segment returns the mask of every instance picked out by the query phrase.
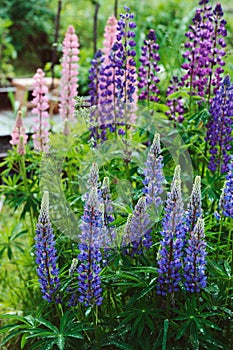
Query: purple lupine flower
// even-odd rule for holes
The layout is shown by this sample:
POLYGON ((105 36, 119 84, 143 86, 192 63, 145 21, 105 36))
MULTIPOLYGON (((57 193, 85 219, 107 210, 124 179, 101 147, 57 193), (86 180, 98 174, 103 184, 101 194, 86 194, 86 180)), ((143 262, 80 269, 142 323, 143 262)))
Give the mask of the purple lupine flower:
POLYGON ((99 128, 101 124, 100 110, 100 106, 99 105, 101 101, 100 100, 101 91, 104 87, 100 84, 100 79, 102 67, 102 64, 104 60, 103 54, 101 50, 98 50, 95 54, 95 55, 91 63, 91 67, 89 71, 89 78, 90 82, 89 84, 90 104, 95 108, 91 111, 90 116, 90 124, 91 136, 94 140, 95 144, 97 143, 100 138, 100 133, 99 128))
POLYGON ((229 74, 224 79, 222 84, 215 97, 211 100, 210 111, 211 116, 209 121, 207 124, 207 131, 206 140, 209 144, 211 157, 210 156, 209 169, 215 172, 217 168, 223 173, 227 172, 228 168, 228 164, 230 159, 231 141, 233 140, 232 136, 233 114, 233 84, 231 84, 229 74))
POLYGON ((80 226, 82 232, 79 245, 80 253, 78 256, 80 263, 78 270, 79 275, 78 280, 79 301, 86 306, 88 306, 96 304, 97 306, 101 305, 103 299, 101 296, 102 291, 101 286, 101 279, 99 275, 101 271, 100 264, 102 260, 102 255, 99 247, 102 246, 102 239, 101 235, 103 226, 102 213, 99 208, 98 192, 96 187, 92 187, 84 208, 84 214, 82 217, 82 223, 80 226))
POLYGON ((75 96, 77 95, 78 81, 78 73, 79 49, 79 43, 77 35, 76 36, 74 26, 70 25, 65 35, 63 42, 63 46, 62 69, 62 75, 60 85, 61 102, 59 108, 60 106, 60 113, 63 119, 74 120, 75 102, 75 96))
POLYGON ((154 30, 151 29, 147 37, 144 41, 144 45, 142 47, 142 52, 141 56, 139 60, 141 63, 138 74, 139 78, 138 88, 140 89, 139 100, 147 100, 147 104, 149 108, 149 101, 159 102, 158 96, 159 92, 157 85, 160 81, 156 74, 160 71, 160 69, 157 63, 161 59, 157 51, 159 50, 159 46, 156 42, 156 36, 154 30))
POLYGON ((201 289, 206 287, 207 277, 205 273, 206 265, 206 254, 207 256, 206 247, 206 243, 204 240, 205 235, 204 234, 204 220, 199 217, 193 231, 191 232, 187 248, 185 249, 184 264, 184 285, 186 290, 191 293, 196 292, 200 292, 201 289))
POLYGON ((31 112, 37 116, 34 119, 34 133, 32 137, 33 139, 34 149, 40 151, 48 151, 49 131, 49 125, 48 121, 49 115, 48 111, 49 105, 48 101, 49 101, 47 94, 48 94, 48 88, 45 81, 45 74, 42 69, 38 68, 33 78, 34 82, 33 84, 34 88, 32 94, 34 97, 32 101, 34 107, 31 112))
POLYGON ((164 296, 168 293, 174 292, 178 290, 178 285, 181 280, 180 270, 182 266, 182 258, 185 233, 184 226, 184 216, 183 203, 181 191, 181 183, 180 179, 174 179, 171 187, 171 191, 168 195, 164 212, 164 217, 162 221, 162 229, 161 233, 162 239, 160 242, 160 248, 158 254, 158 270, 157 289, 157 293, 164 296))
POLYGON ((167 99, 166 104, 169 108, 169 109, 166 113, 166 114, 170 120, 181 122, 184 120, 184 102, 181 96, 174 98, 168 97, 172 94, 179 91, 180 85, 180 84, 177 77, 175 75, 170 81, 170 85, 168 86, 167 93, 167 99))
POLYGON ((135 207, 133 213, 129 215, 126 225, 125 231, 125 235, 123 239, 122 245, 125 246, 129 245, 126 251, 132 256, 142 253, 143 246, 148 250, 152 245, 151 230, 150 225, 151 227, 151 222, 149 216, 147 212, 146 201, 146 197, 141 197, 135 207))
POLYGON ((165 181, 163 174, 163 156, 159 153, 161 153, 160 142, 160 134, 155 134, 153 142, 148 154, 143 171, 145 178, 143 181, 144 187, 143 192, 145 193, 147 206, 152 204, 157 208, 162 203, 161 196, 163 189, 163 184, 165 181))
POLYGON ((224 187, 222 191, 222 193, 219 205, 223 216, 233 218, 233 161, 232 159, 228 166, 229 170, 226 176, 226 179, 224 187))
POLYGON ((35 245, 35 251, 37 268, 37 272, 43 298, 44 299, 49 302, 55 301, 59 302, 58 290, 60 285, 59 273, 59 269, 57 263, 58 258, 55 246, 55 238, 49 216, 49 194, 46 190, 43 195, 40 213, 38 221, 36 228, 35 245))
POLYGON ((200 176, 196 176, 193 186, 192 192, 191 194, 186 213, 186 222, 187 228, 189 232, 193 231, 194 227, 197 222, 198 218, 201 217, 202 213, 201 198, 201 178, 200 176))
POLYGON ((126 13, 120 15, 120 20, 118 21, 117 30, 116 41, 112 48, 110 59, 114 68, 115 75, 114 80, 115 88, 114 88, 117 101, 117 111, 114 119, 115 125, 112 129, 115 130, 118 125, 125 125, 125 130, 119 128, 118 133, 122 134, 126 133, 130 123, 132 124, 135 120, 135 114, 137 99, 136 93, 137 89, 137 83, 136 64, 135 60, 136 52, 133 48, 136 46, 134 29, 136 28, 136 24, 133 22, 134 16, 130 11, 128 7, 125 7, 126 13), (116 114, 119 121, 116 120, 116 114))

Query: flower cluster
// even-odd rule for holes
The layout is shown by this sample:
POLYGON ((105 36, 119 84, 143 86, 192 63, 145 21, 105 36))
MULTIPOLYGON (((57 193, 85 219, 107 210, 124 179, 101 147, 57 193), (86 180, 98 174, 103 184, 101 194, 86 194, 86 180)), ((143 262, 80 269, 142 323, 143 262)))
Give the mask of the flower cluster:
POLYGON ((99 208, 98 192, 96 187, 92 187, 84 208, 84 214, 82 217, 82 223, 80 227, 82 232, 81 234, 79 248, 81 253, 77 256, 80 263, 77 270, 79 274, 78 277, 78 281, 79 301, 83 303, 87 306, 95 304, 100 306, 102 302, 101 291, 102 293, 101 284, 101 279, 99 275, 101 271, 100 263, 102 260, 102 255, 99 247, 102 245, 102 240, 101 236, 103 224, 102 217, 102 213, 99 208))
POLYGON ((141 197, 138 201, 132 214, 129 215, 127 221, 125 231, 125 236, 124 234, 122 245, 126 246, 130 244, 129 248, 127 250, 131 256, 135 256, 135 254, 141 254, 143 246, 148 250, 152 245, 152 241, 150 233, 151 229, 150 230, 151 222, 149 216, 147 212, 146 201, 146 197, 141 197))
POLYGON ((116 237, 115 227, 110 225, 114 220, 114 216, 113 207, 111 199, 109 180, 109 179, 110 178, 106 177, 103 179, 103 183, 101 189, 101 196, 102 196, 101 200, 103 216, 103 229, 102 236, 104 240, 103 245, 104 243, 104 248, 108 248, 113 245, 114 241, 116 237))
POLYGON ((168 109, 170 110, 166 111, 166 114, 170 120, 181 122, 184 120, 184 103, 182 97, 180 96, 176 98, 172 97, 174 98, 168 97, 174 93, 179 91, 180 85, 179 81, 177 76, 174 76, 170 81, 170 85, 168 86, 167 93, 167 98, 166 105, 170 108, 168 109))
POLYGON ((63 119, 74 120, 75 102, 75 96, 77 95, 78 81, 78 73, 79 49, 79 44, 77 35, 75 33, 74 26, 70 25, 65 35, 63 42, 63 46, 62 69, 62 75, 60 85, 60 100, 61 98, 60 107, 60 113, 63 119))
POLYGON ((204 240, 205 235, 204 234, 204 219, 198 218, 197 222, 192 232, 191 232, 187 247, 185 250, 184 265, 184 285, 186 290, 190 292, 200 292, 201 289, 206 287, 206 283, 207 277, 205 273, 206 263, 206 254, 207 256, 206 247, 206 243, 204 240))
POLYGON ((221 199, 219 204, 221 211, 222 209, 222 214, 226 217, 228 217, 233 218, 233 162, 232 159, 228 166, 229 170, 226 176, 226 180, 225 185, 222 192, 221 199))
POLYGON ((146 39, 144 40, 144 44, 142 47, 142 52, 141 56, 139 60, 141 64, 139 68, 139 75, 138 73, 139 79, 138 88, 140 89, 139 100, 147 100, 147 104, 149 108, 149 101, 159 102, 158 96, 159 92, 157 85, 160 81, 157 76, 157 72, 161 71, 157 63, 161 59, 157 51, 159 50, 159 46, 156 42, 156 36, 154 30, 151 29, 148 34, 146 39))
POLYGON ((103 46, 104 60, 105 65, 106 65, 111 62, 109 58, 112 47, 116 40, 117 28, 117 19, 114 17, 116 16, 110 16, 105 27, 104 36, 103 46))
POLYGON ((163 158, 161 154, 160 156, 161 151, 160 144, 160 134, 155 134, 153 142, 148 154, 143 171, 145 177, 143 181, 144 187, 143 192, 145 193, 147 205, 151 205, 153 203, 156 209, 162 203, 161 196, 163 189, 163 184, 165 180, 163 174, 163 158))
POLYGON ((35 107, 32 109, 32 113, 36 115, 36 117, 34 120, 34 133, 32 137, 34 145, 34 149, 40 151, 48 151, 49 131, 49 125, 48 121, 49 115, 48 111, 49 105, 48 100, 49 102, 48 95, 48 87, 46 86, 45 75, 42 69, 38 68, 33 78, 35 83, 33 83, 34 87, 32 94, 34 97, 32 101, 35 107))
POLYGON ((160 243, 161 246, 159 250, 158 268, 157 293, 163 295, 173 292, 178 290, 178 285, 181 280, 180 270, 182 266, 182 258, 185 234, 184 225, 184 213, 182 196, 181 191, 181 180, 176 178, 179 172, 176 172, 171 186, 171 190, 168 194, 168 197, 166 202, 165 213, 162 223, 162 229, 161 233, 162 239, 160 243))
POLYGON ((61 301, 58 295, 58 290, 60 285, 59 272, 57 265, 57 254, 55 246, 55 238, 49 216, 49 194, 46 190, 43 195, 40 213, 37 226, 36 225, 35 247, 35 251, 37 268, 37 272, 43 298, 49 302, 55 301, 57 302, 61 301))
POLYGON ((27 142, 28 138, 28 135, 27 135, 23 124, 22 113, 20 110, 17 115, 17 116, 14 129, 13 130, 11 136, 10 144, 13 145, 17 145, 17 152, 22 155, 26 154, 25 153, 25 146, 27 142))
POLYGON ((193 231, 194 227, 197 222, 197 219, 201 217, 202 213, 201 198, 201 178, 200 176, 196 176, 193 187, 188 206, 186 213, 186 225, 189 232, 193 231))
POLYGON ((223 173, 228 171, 228 165, 230 158, 229 150, 231 150, 232 132, 233 118, 232 120, 233 110, 233 84, 230 83, 230 79, 228 74, 224 79, 215 97, 211 100, 210 111, 211 117, 207 125, 207 131, 206 140, 209 144, 211 157, 210 156, 209 169, 215 172, 217 168, 223 173))

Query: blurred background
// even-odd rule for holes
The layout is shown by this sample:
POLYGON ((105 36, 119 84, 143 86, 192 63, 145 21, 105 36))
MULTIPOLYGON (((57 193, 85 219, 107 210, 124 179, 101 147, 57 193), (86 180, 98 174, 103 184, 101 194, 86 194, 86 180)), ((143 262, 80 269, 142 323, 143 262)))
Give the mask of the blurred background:
MULTIPOLYGON (((85 96, 88 92, 87 82, 88 78, 88 70, 96 48, 102 48, 103 34, 108 17, 114 13, 118 15, 124 11, 124 5, 129 6, 134 14, 137 25, 137 60, 139 57, 140 51, 145 35, 151 27, 156 31, 157 41, 160 46, 160 64, 166 83, 170 78, 170 76, 177 73, 183 60, 182 55, 182 48, 185 41, 185 33, 198 6, 198 1, 186 0, 141 0, 137 1, 131 0, 40 0, 0 0, 0 86, 6 86, 12 77, 32 77, 37 67, 45 69, 47 76, 51 75, 53 70, 56 77, 60 77, 61 44, 68 26, 72 23, 79 38, 80 45, 79 94, 85 96), (94 39, 96 31, 96 44, 94 39)), ((228 0, 222 0, 222 4, 227 25, 228 34, 227 41, 228 47, 226 60, 227 64, 226 72, 231 74, 233 69, 232 49, 233 45, 233 4, 228 0)), ((210 1, 210 5, 214 6, 216 2, 210 1)))

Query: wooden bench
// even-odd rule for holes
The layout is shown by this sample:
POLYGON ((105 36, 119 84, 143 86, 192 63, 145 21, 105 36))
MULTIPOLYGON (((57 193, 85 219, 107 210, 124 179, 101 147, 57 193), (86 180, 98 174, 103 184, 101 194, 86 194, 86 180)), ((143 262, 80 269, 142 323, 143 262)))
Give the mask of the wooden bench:
MULTIPOLYGON (((11 82, 12 85, 15 89, 15 100, 20 102, 19 103, 19 108, 25 107, 26 111, 30 108, 33 108, 34 106, 31 101, 28 101, 28 92, 32 92, 34 87, 33 88, 34 79, 32 78, 13 78, 11 82)), ((48 98, 49 97, 53 94, 50 93, 52 92, 51 88, 52 82, 52 78, 50 77, 45 77, 45 83, 49 90, 48 98)), ((53 81, 53 89, 57 89, 59 85, 59 79, 55 78, 53 81)), ((54 105, 54 101, 49 101, 50 104, 54 105)), ((52 111, 55 110, 53 106, 52 111)))

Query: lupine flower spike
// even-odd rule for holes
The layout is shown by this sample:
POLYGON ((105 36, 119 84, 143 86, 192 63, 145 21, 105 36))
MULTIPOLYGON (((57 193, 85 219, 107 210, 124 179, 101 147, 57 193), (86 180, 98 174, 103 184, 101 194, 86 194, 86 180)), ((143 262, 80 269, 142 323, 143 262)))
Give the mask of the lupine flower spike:
POLYGON ((224 79, 222 84, 215 97, 211 100, 210 111, 211 116, 207 126, 207 131, 206 140, 209 144, 211 157, 210 156, 209 169, 213 172, 217 170, 221 171, 222 174, 228 171, 228 165, 230 158, 231 144, 233 137, 231 136, 232 132, 233 118, 232 120, 233 110, 233 84, 231 84, 229 74, 224 79))
POLYGON ((23 124, 22 113, 20 110, 17 115, 17 116, 14 129, 13 130, 11 136, 10 144, 13 145, 17 145, 18 147, 18 148, 22 149, 22 141, 23 139, 23 145, 25 146, 27 142, 28 136, 26 133, 25 129, 23 124), (21 142, 21 146, 19 147, 19 143, 21 142), (20 142, 20 138, 22 138, 22 140, 20 142))
POLYGON ((190 292, 200 292, 201 289, 206 287, 207 277, 205 273, 206 265, 206 243, 204 240, 205 235, 204 234, 204 220, 199 217, 193 231, 191 232, 187 248, 185 249, 184 266, 184 285, 186 290, 190 292))
POLYGON ((183 203, 181 191, 181 180, 174 177, 170 192, 167 199, 165 209, 165 214, 162 223, 162 229, 161 233, 162 239, 160 242, 160 248, 158 254, 158 270, 157 293, 163 295, 174 292, 178 290, 178 285, 181 280, 180 270, 182 266, 182 261, 184 238, 185 234, 184 225, 184 217, 183 203))
POLYGON ((105 242, 103 247, 108 248, 113 245, 115 238, 116 238, 115 227, 111 226, 111 224, 114 220, 113 207, 112 203, 111 198, 109 183, 109 179, 110 178, 106 177, 103 179, 103 183, 101 189, 101 193, 102 199, 101 197, 101 202, 103 209, 103 230, 102 234, 104 238, 105 235, 105 242))
POLYGON ((79 50, 79 44, 77 34, 76 36, 74 26, 70 25, 65 35, 63 43, 62 71, 62 75, 60 83, 60 96, 61 100, 60 105, 60 113, 63 119, 74 120, 75 104, 75 96, 77 95, 78 81, 78 72, 79 50))
POLYGON ((202 216, 201 197, 201 178, 200 176, 196 176, 191 195, 188 205, 186 213, 186 222, 187 228, 189 232, 193 231, 194 227, 197 222, 197 219, 202 216))
POLYGON ((155 134, 153 142, 148 154, 147 159, 143 172, 145 177, 143 181, 144 187, 143 192, 145 193, 147 206, 153 203, 156 209, 162 202, 161 195, 163 191, 163 185, 165 181, 163 174, 163 158, 161 154, 160 139, 160 134, 155 134))
POLYGON ((128 251, 131 256, 135 256, 137 254, 141 254, 143 246, 147 249, 151 248, 152 242, 150 233, 151 231, 150 227, 151 223, 149 216, 146 210, 146 197, 141 197, 138 201, 132 214, 128 218, 126 225, 125 233, 125 237, 123 237, 123 246, 130 244, 128 251))
POLYGON ((32 113, 36 115, 34 119, 34 133, 32 137, 34 145, 34 149, 40 151, 40 152, 44 151, 48 151, 49 131, 49 125, 48 121, 49 115, 48 110, 49 106, 48 99, 48 88, 45 81, 45 74, 42 69, 38 68, 33 78, 34 80, 34 89, 32 94, 34 97, 32 101, 35 107, 32 109, 32 113))
POLYGON ((156 36, 154 30, 151 29, 147 37, 144 41, 144 45, 142 47, 142 52, 141 56, 139 60, 141 63, 139 70, 139 80, 138 87, 140 90, 139 100, 147 100, 147 105, 149 108, 149 101, 159 102, 158 96, 159 90, 157 86, 160 80, 157 75, 160 69, 157 63, 160 59, 158 52, 159 46, 156 42, 156 36))
POLYGON ((49 194, 46 190, 43 195, 38 223, 36 227, 35 246, 35 251, 37 268, 37 272, 43 298, 49 302, 53 301, 57 302, 61 301, 58 295, 58 291, 60 284, 59 273, 59 269, 57 263, 58 258, 55 246, 55 238, 49 216, 49 194))
POLYGON ((104 64, 106 65, 110 63, 110 61, 109 57, 112 47, 116 40, 117 26, 117 18, 116 20, 115 16, 111 16, 108 19, 106 27, 105 25, 104 37, 103 46, 104 60, 104 64))
POLYGON ((99 203, 97 189, 96 187, 92 187, 85 205, 84 214, 82 217, 82 223, 80 227, 82 232, 81 234, 79 248, 81 253, 77 256, 80 263, 78 270, 79 275, 78 280, 79 301, 86 306, 88 306, 96 304, 97 306, 101 305, 103 299, 101 295, 102 291, 100 274, 101 270, 100 264, 102 260, 102 255, 100 249, 102 245, 101 235, 103 226, 102 217, 102 213, 99 209, 99 203))
POLYGON ((233 218, 233 159, 232 159, 228 166, 229 170, 226 176, 226 179, 224 188, 223 188, 221 197, 219 205, 221 211, 223 216, 233 218))

